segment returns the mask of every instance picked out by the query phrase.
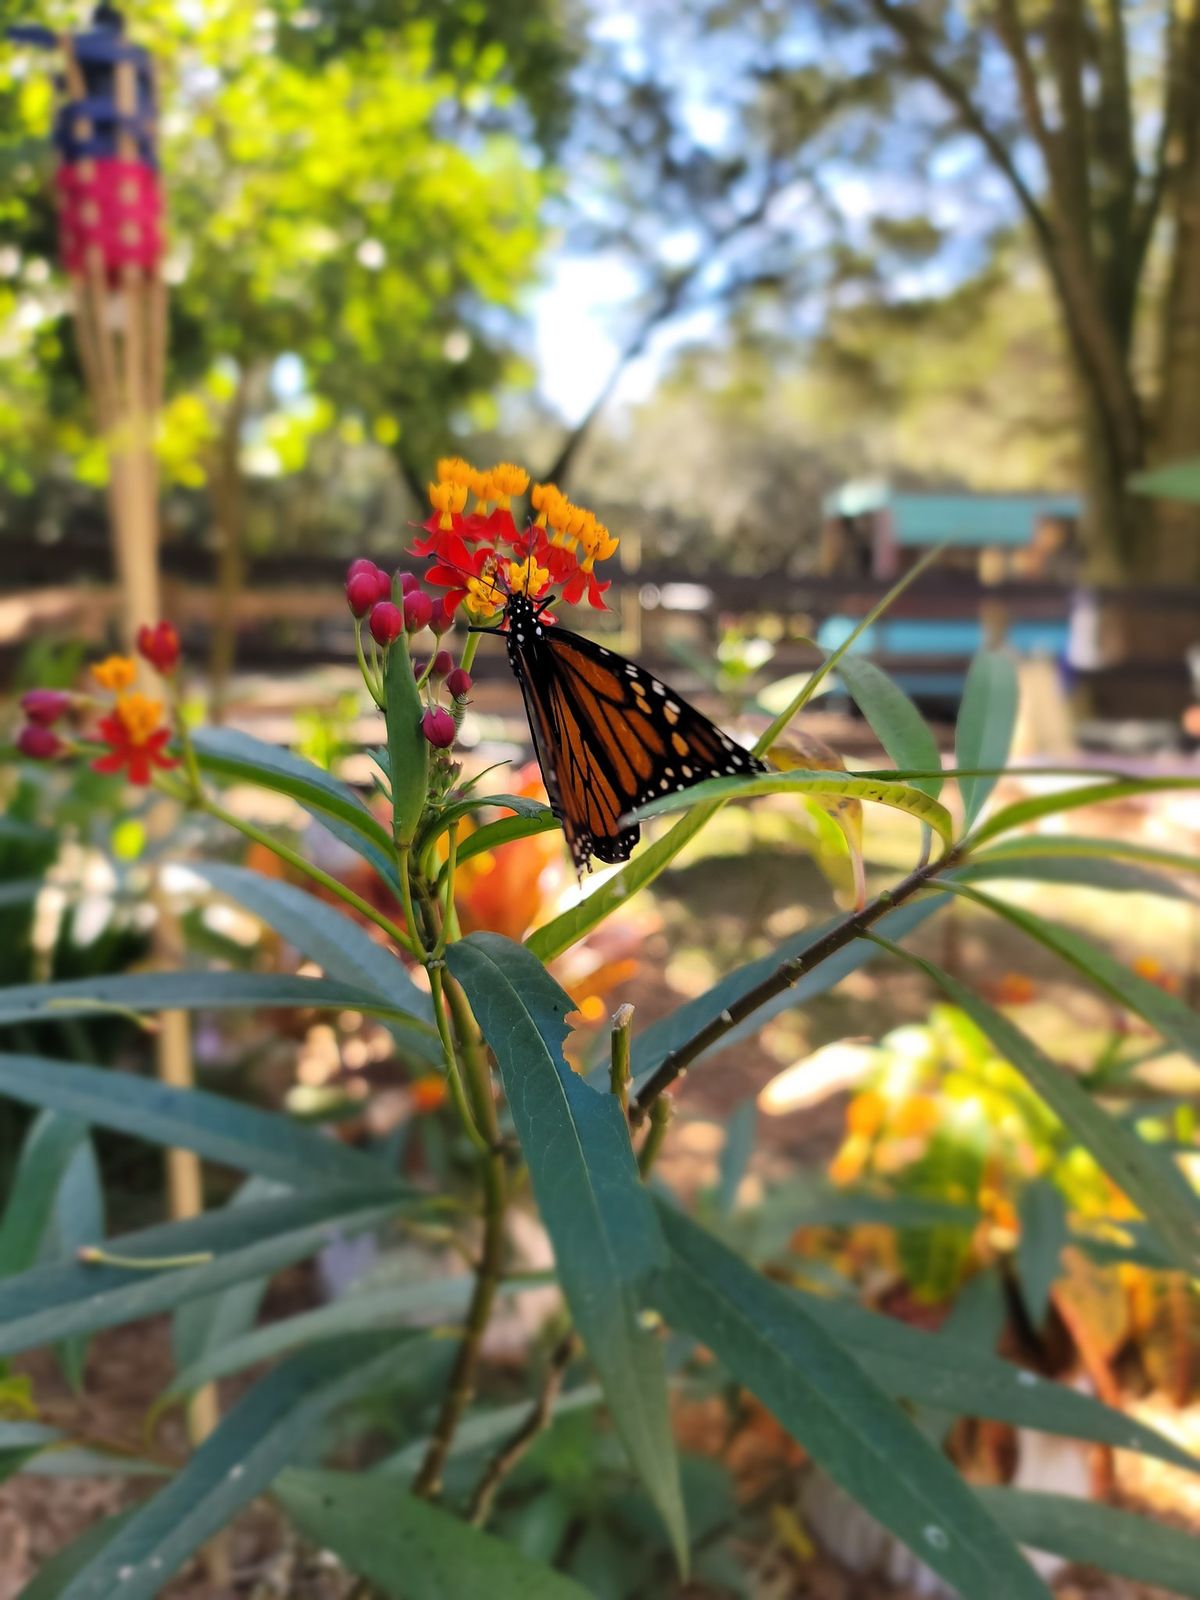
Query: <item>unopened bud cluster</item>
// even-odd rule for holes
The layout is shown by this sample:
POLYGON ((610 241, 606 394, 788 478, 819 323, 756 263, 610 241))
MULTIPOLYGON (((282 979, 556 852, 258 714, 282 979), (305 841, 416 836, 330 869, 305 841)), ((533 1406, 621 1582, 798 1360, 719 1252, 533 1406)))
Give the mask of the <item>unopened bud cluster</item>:
MULTIPOLYGON (((370 560, 359 558, 349 566, 345 587, 347 602, 360 634, 364 624, 372 642, 387 653, 403 636, 406 644, 427 629, 439 638, 450 631, 454 621, 441 596, 431 596, 413 573, 399 570, 390 575, 370 560)), ((454 743, 472 684, 470 673, 456 664, 449 650, 439 647, 427 665, 411 660, 411 669, 427 703, 420 720, 420 729, 431 747, 447 749, 454 743), (451 705, 438 704, 437 695, 443 690, 451 705)), ((364 663, 366 682, 378 701, 382 678, 373 682, 374 672, 364 663)))

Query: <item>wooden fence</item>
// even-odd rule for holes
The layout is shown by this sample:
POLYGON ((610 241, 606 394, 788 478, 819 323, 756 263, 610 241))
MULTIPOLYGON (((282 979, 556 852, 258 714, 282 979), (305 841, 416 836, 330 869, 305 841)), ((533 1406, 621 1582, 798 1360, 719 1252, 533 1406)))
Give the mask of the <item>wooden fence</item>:
MULTIPOLYGON (((714 646, 722 620, 768 615, 785 621, 773 672, 802 671, 817 660, 809 640, 831 616, 863 617, 890 586, 880 581, 778 571, 751 577, 717 569, 684 572, 651 561, 614 575, 609 617, 589 617, 615 647, 666 669, 672 635, 703 651, 714 646)), ((237 607, 238 665, 247 670, 292 673, 312 666, 353 660, 343 594, 345 561, 327 556, 295 554, 250 559, 237 607)), ((20 653, 34 636, 78 636, 90 644, 103 641, 115 606, 108 547, 100 538, 72 538, 53 545, 0 545, 0 670, 6 679, 20 653)), ((1127 637, 1153 642, 1154 650, 1124 651, 1120 662, 1086 674, 1099 708, 1111 715, 1173 715, 1191 693, 1185 652, 1200 643, 1200 591, 1175 585, 1116 590, 1099 597, 1105 611, 1120 618, 1127 637)), ((933 624, 980 620, 989 635, 1001 636, 1010 623, 1066 625, 1073 602, 1072 588, 1059 582, 1015 582, 986 586, 967 574, 932 571, 924 575, 888 612, 889 619, 933 624)), ((213 553, 199 544, 168 543, 163 550, 165 609, 179 624, 192 657, 203 660, 216 603, 213 553)), ((886 649, 876 658, 887 669, 955 675, 966 667, 965 657, 937 648, 937 629, 930 629, 931 648, 890 658, 886 649)), ((478 658, 481 673, 504 670, 501 656, 489 651, 478 658)))

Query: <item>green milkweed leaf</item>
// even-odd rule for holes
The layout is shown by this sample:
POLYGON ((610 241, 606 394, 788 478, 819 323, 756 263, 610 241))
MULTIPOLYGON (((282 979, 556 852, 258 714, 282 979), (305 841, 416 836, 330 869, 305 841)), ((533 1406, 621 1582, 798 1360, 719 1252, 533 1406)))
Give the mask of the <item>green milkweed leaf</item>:
POLYGON ((635 1466, 670 1533, 681 1566, 686 1562, 687 1543, 676 1456, 668 1417, 665 1369, 660 1345, 641 1324, 638 1288, 666 1256, 653 1208, 639 1177, 626 1123, 614 1096, 594 1091, 566 1064, 561 1051, 573 1002, 526 949, 495 934, 476 934, 447 948, 447 963, 464 990, 496 1059, 543 1221, 554 1246, 559 1276, 570 1310, 603 1386, 613 1420, 635 1466))

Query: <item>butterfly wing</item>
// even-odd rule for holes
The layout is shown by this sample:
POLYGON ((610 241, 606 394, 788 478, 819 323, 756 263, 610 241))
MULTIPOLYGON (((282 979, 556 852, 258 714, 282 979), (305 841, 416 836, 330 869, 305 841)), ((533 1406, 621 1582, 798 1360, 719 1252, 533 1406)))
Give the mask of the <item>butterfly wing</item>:
POLYGON ((519 682, 551 806, 560 820, 578 870, 593 857, 610 864, 626 860, 640 836, 639 826, 620 827, 621 816, 656 797, 682 790, 715 776, 762 771, 764 766, 667 685, 638 665, 563 627, 541 626, 533 612, 510 602, 508 644, 510 661, 519 682))

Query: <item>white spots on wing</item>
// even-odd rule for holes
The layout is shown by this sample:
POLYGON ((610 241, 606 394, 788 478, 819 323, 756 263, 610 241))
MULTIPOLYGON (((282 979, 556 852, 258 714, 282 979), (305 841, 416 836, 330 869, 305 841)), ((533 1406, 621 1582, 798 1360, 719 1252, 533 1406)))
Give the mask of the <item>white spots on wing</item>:
POLYGON ((670 783, 667 778, 663 778, 660 783, 660 790, 664 792, 670 788, 670 783))
POLYGON ((686 779, 691 779, 693 775, 693 769, 687 765, 681 766, 681 774, 686 779))
POLYGON ((652 685, 653 692, 661 696, 665 695, 665 687, 659 680, 652 680, 652 685))

